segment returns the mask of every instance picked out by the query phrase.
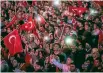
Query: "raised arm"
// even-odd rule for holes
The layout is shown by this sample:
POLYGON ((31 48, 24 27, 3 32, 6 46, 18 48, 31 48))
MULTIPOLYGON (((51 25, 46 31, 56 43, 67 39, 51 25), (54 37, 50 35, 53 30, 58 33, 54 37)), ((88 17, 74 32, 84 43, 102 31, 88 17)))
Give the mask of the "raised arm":
POLYGON ((52 62, 55 66, 61 69, 63 69, 63 64, 59 63, 57 60, 53 59, 52 62))

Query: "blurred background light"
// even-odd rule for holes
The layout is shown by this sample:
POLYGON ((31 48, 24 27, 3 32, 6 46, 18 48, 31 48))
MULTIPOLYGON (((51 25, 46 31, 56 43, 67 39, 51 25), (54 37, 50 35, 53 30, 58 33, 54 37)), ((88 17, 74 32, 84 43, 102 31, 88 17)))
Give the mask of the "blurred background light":
POLYGON ((65 44, 70 45, 74 44, 73 43, 73 39, 69 36, 66 36, 64 40, 65 42, 65 44))
POLYGON ((60 0, 53 0, 53 5, 55 6, 59 6, 61 4, 60 0))

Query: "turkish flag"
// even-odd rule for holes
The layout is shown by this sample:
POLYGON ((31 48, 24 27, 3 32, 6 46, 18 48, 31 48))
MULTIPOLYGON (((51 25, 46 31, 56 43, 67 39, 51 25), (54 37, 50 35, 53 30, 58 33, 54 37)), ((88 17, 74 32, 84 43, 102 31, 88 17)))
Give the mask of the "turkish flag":
POLYGON ((11 21, 10 21, 8 25, 6 25, 6 29, 7 28, 12 25, 14 24, 17 19, 17 17, 18 16, 14 15, 11 21))
POLYGON ((11 56, 14 56, 15 54, 23 51, 20 37, 18 33, 18 29, 17 31, 16 29, 10 33, 5 37, 4 37, 3 41, 4 39, 4 43, 7 48, 8 50, 9 48, 9 52, 11 56))
POLYGON ((69 12, 71 12, 77 15, 80 15, 84 13, 87 9, 88 8, 80 7, 74 7, 70 6, 69 8, 69 12))
POLYGON ((77 7, 69 6, 68 8, 69 12, 75 13, 75 11, 73 11, 77 9, 77 7))
POLYGON ((80 15, 84 13, 85 11, 86 13, 87 8, 82 7, 78 7, 80 8, 77 8, 78 15, 80 15))
POLYGON ((24 23, 21 27, 22 30, 29 31, 35 29, 36 29, 36 23, 37 22, 33 21, 32 17, 29 17, 28 20, 28 22, 24 23))

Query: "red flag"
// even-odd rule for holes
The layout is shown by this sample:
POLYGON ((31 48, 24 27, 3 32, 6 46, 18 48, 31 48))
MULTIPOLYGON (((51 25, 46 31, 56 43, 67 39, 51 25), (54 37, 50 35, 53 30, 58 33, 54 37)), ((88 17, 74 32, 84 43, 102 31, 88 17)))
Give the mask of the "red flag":
POLYGON ((75 11, 77 7, 69 6, 68 8, 69 12, 75 13, 74 9, 75 11))
POLYGON ((84 13, 87 9, 88 8, 80 7, 79 7, 77 11, 78 13, 78 15, 80 15, 84 13))
POLYGON ((4 43, 5 45, 9 50, 10 55, 13 55, 11 56, 15 55, 15 54, 23 51, 20 37, 18 33, 18 30, 15 30, 13 31, 5 37, 4 37, 3 41, 4 39, 4 43))
POLYGON ((103 32, 101 31, 100 30, 98 42, 101 43, 103 40, 103 32))
POLYGON ((21 27, 22 30, 29 31, 35 29, 36 25, 36 24, 32 19, 32 17, 29 17, 28 20, 28 22, 23 24, 21 27))
POLYGON ((84 13, 87 9, 88 8, 81 7, 77 8, 79 7, 69 7, 69 12, 71 12, 77 15, 80 15, 84 13))
POLYGON ((17 19, 17 16, 15 14, 14 16, 7 26, 5 27, 7 28, 12 25, 14 24, 17 19))
POLYGON ((25 57, 25 62, 29 64, 30 64, 31 56, 27 53, 25 57))

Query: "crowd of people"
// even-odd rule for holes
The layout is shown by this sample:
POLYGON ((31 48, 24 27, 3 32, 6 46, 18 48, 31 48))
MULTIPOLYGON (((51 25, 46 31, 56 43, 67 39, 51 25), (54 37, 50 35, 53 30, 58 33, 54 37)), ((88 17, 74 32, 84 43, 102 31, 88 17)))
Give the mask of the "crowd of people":
POLYGON ((4 72, 103 72, 103 22, 102 7, 99 6, 95 4, 91 0, 90 2, 86 1, 79 1, 81 2, 75 1, 61 1, 60 5, 59 6, 53 5, 53 1, 1 1, 1 71, 4 72), (17 53, 13 56, 12 57, 9 53, 9 49, 5 46, 3 39, 7 35, 15 29, 17 29, 19 33, 21 39, 23 50, 23 52, 17 53), (32 30, 30 31, 26 31, 20 30, 20 26, 27 22, 28 17, 31 16, 35 20, 37 15, 41 15, 45 20, 45 22, 43 23, 36 22, 36 31, 38 35, 34 35, 32 30), (76 7, 84 7, 88 9, 83 13, 84 14, 78 15, 69 12, 68 8, 71 6, 76 7), (6 27, 13 17, 15 14, 18 18, 14 24, 9 27, 6 28, 6 27), (94 9, 98 11, 99 12, 94 15, 90 14, 90 8, 94 9))

